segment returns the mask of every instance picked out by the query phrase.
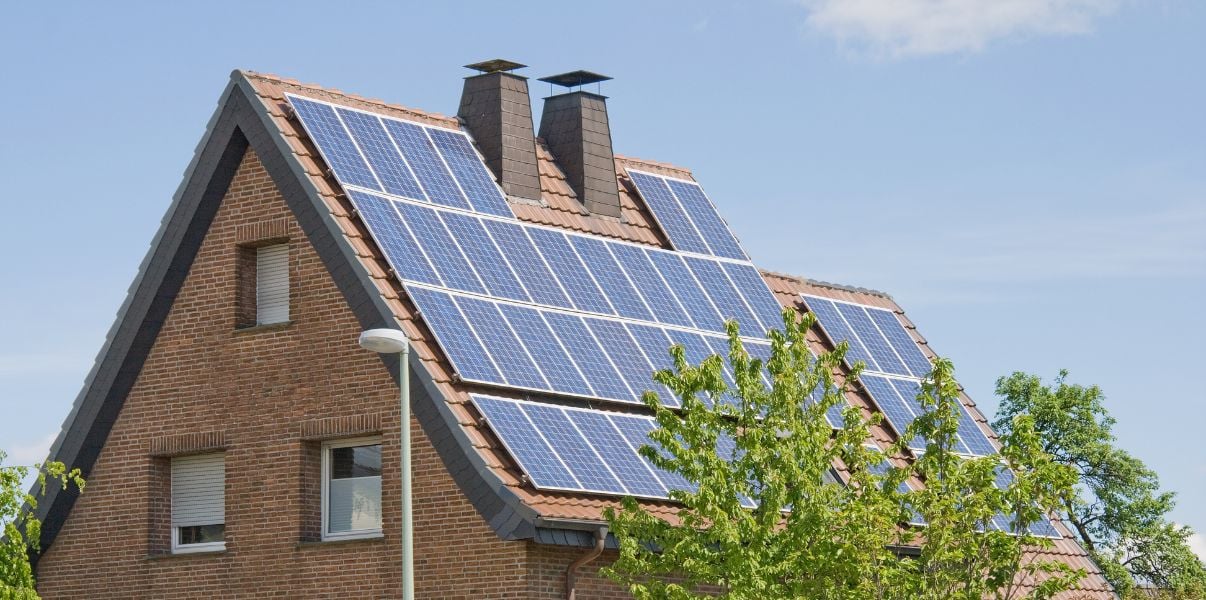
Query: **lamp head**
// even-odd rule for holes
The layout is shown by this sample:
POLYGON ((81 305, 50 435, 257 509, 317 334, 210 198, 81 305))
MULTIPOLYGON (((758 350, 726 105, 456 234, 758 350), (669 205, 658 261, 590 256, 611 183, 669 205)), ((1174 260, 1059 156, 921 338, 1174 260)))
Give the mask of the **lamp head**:
POLYGON ((363 331, 359 338, 359 345, 363 348, 373 352, 387 354, 396 354, 407 350, 409 346, 409 338, 400 330, 388 328, 379 328, 363 331))

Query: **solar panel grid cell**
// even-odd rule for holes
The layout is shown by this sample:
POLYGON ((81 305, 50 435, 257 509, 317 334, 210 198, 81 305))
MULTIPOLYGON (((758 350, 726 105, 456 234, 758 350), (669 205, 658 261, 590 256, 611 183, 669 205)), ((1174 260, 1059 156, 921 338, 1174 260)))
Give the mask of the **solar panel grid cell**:
POLYGON ((651 312, 633 285, 607 248, 607 244, 597 239, 583 236, 571 235, 569 238, 573 247, 594 278, 605 295, 621 316, 646 321, 654 320, 651 312))
POLYGON ((859 361, 863 362, 869 370, 880 371, 878 365, 839 312, 835 303, 826 299, 810 296, 805 296, 805 301, 809 310, 815 314, 822 327, 830 339, 836 344, 846 340, 849 345, 846 357, 847 362, 852 365, 859 361))
POLYGON ((913 377, 924 378, 932 368, 929 361, 921 351, 918 345, 908 333, 896 315, 888 310, 866 307, 867 313, 887 339, 895 351, 904 361, 913 377))
POLYGON ((348 196, 361 217, 368 227, 373 238, 382 248, 399 277, 405 280, 415 281, 443 287, 443 283, 436 273, 425 254, 404 223, 398 216, 391 200, 377 195, 355 190, 347 190, 348 196))
POLYGON ((735 319, 744 335, 759 337, 765 337, 767 331, 757 319, 719 265, 715 261, 694 257, 684 257, 688 267, 702 285, 705 291, 726 319, 735 319))
POLYGON ((749 260, 729 227, 703 192, 700 185, 667 178, 667 184, 713 255, 739 260, 749 260))
POLYGON ((506 258, 533 301, 543 305, 564 308, 573 308, 574 306, 525 232, 523 227, 516 223, 485 219, 483 223, 487 231, 506 258))
POLYGON ((694 326, 672 291, 652 264, 644 249, 632 245, 612 243, 607 245, 615 258, 643 298, 658 322, 688 327, 694 326))
POLYGON ((586 382, 575 363, 559 342, 558 338, 548 326, 537 310, 510 304, 500 304, 499 308, 523 345, 540 366, 550 384, 552 390, 586 396, 595 396, 595 392, 586 382))
POLYGON ((709 254, 710 250, 667 185, 666 180, 660 177, 637 172, 629 171, 629 175, 660 226, 669 238, 671 243, 677 250, 702 254, 709 254))
POLYGON ((625 402, 637 402, 637 394, 630 390, 614 365, 580 317, 551 311, 542 311, 544 319, 559 340, 565 347, 578 366, 598 397, 625 402))
POLYGON ((362 187, 372 190, 381 190, 379 184, 331 106, 325 104, 290 96, 290 100, 298 117, 341 183, 362 187))
POLYGON ((433 331, 439 344, 444 350, 455 370, 464 379, 492 383, 503 383, 504 380, 481 342, 476 336, 448 293, 419 287, 412 286, 409 290, 411 296, 424 320, 433 331))
POLYGON ((477 217, 450 211, 440 211, 437 213, 452 236, 456 240, 488 291, 492 296, 527 302, 530 298, 516 276, 511 267, 486 233, 481 221, 477 217))
POLYGON ((514 216, 493 178, 465 135, 444 130, 428 128, 427 133, 451 170, 476 211, 486 214, 507 217, 514 216))
POLYGON ((540 228, 525 228, 535 246, 555 274, 557 279, 568 294, 570 300, 578 310, 609 315, 616 313, 610 305, 598 285, 583 264, 564 234, 558 232, 540 228))
POLYGON ((434 203, 466 210, 473 210, 422 127, 411 123, 392 119, 383 119, 383 123, 391 138, 399 149, 424 189, 429 200, 434 203))
POLYGON ((539 488, 552 489, 580 490, 582 487, 546 441, 534 431, 534 427, 518 404, 510 401, 475 395, 473 401, 485 417, 491 428, 534 485, 539 488))
POLYGON ((909 376, 910 374, 896 353, 867 314, 863 307, 858 305, 842 303, 835 303, 836 308, 861 343, 871 354, 879 371, 899 375, 909 376))
POLYGON ((696 328, 724 333, 724 320, 699 282, 687 267, 680 256, 667 252, 649 251, 647 254, 661 275, 668 283, 691 318, 696 328))
POLYGON ((673 405, 673 396, 667 394, 661 386, 652 380, 653 367, 622 324, 618 322, 594 318, 584 318, 584 322, 602 346, 607 355, 616 366, 628 386, 635 394, 634 400, 638 400, 647 391, 657 391, 661 402, 673 405))
POLYGON ((762 330, 783 329, 782 306, 775 298, 759 272, 752 264, 726 263, 719 264, 757 317, 761 324, 762 330))
POLYGON ((386 192, 395 195, 422 201, 427 201, 422 190, 378 118, 361 112, 338 109, 338 114, 386 192))
POLYGON ((608 416, 595 411, 571 410, 566 412, 581 433, 602 453, 609 466, 631 494, 652 497, 666 497, 667 489, 656 476, 650 464, 640 456, 627 442, 608 416))
POLYGON ((542 372, 528 354, 525 347, 521 345, 494 303, 485 300, 457 295, 454 299, 500 370, 507 385, 539 390, 549 390, 550 386, 542 376, 542 372))
POLYGON ((451 288, 481 294, 487 293, 485 288, 459 246, 438 217, 434 209, 406 202, 395 203, 408 226, 417 240, 421 240, 424 250, 431 259, 433 265, 446 285, 451 288))
POLYGON ((554 406, 530 403, 526 403, 520 406, 530 420, 585 490, 603 493, 622 494, 628 492, 571 422, 563 409, 554 406))

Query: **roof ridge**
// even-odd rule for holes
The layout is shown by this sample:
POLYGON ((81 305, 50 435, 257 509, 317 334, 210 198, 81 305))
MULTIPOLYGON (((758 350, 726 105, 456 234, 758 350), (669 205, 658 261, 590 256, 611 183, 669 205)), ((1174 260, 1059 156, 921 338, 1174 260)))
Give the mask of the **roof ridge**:
POLYGON ((682 172, 694 179, 692 172, 689 168, 679 166, 671 163, 618 154, 614 154, 614 157, 617 161, 666 169, 682 172))
POLYGON ((776 271, 764 269, 758 269, 763 275, 787 280, 802 284, 843 291, 873 295, 879 297, 894 301, 894 299, 889 293, 876 289, 844 284, 823 281, 776 271))
POLYGON ((250 70, 239 69, 235 71, 246 78, 256 78, 276 83, 290 85, 324 93, 338 95, 348 99, 406 113, 411 113, 421 117, 442 120, 452 123, 460 123, 459 118, 441 113, 400 105, 377 98, 371 98, 314 83, 306 83, 295 79, 267 73, 262 73, 250 70))

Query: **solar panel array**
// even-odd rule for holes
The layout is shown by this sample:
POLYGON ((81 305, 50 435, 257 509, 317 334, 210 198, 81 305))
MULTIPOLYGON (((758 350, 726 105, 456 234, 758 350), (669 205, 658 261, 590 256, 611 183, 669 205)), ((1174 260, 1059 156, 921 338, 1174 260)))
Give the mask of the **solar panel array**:
MULTIPOLYGON (((634 403, 645 390, 655 390, 668 405, 678 403, 668 389, 651 381, 654 370, 672 366, 668 347, 680 343, 693 363, 715 353, 727 356, 726 319, 737 319, 752 353, 769 355, 766 331, 782 326, 780 306, 751 262, 722 256, 697 256, 521 222, 514 218, 503 195, 465 134, 377 115, 289 95, 296 112, 449 359, 457 375, 464 381, 540 392, 634 403)), ((681 193, 692 205, 707 201, 701 191, 682 188, 681 193)))
MULTIPOLYGON (((903 433, 924 410, 918 398, 922 391, 921 380, 929 373, 930 363, 893 311, 876 307, 834 300, 804 294, 803 299, 827 335, 835 343, 848 341, 847 361, 852 364, 861 361, 866 367, 859 379, 897 433, 903 433)), ((958 437, 955 450, 959 453, 976 456, 988 456, 996 453, 996 448, 961 402, 960 407, 958 437)), ((909 448, 922 452, 926 441, 916 438, 909 441, 909 448)))
POLYGON ((698 184, 694 182, 635 170, 626 169, 630 178, 661 228, 666 234, 675 249, 684 252, 716 256, 745 261, 749 260, 732 231, 698 184))

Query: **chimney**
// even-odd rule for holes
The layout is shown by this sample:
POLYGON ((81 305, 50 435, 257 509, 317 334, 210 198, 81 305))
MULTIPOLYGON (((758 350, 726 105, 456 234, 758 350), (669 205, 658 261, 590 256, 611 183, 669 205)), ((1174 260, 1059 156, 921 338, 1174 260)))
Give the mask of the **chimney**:
POLYGON ((526 65, 500 59, 465 66, 481 73, 465 79, 458 115, 473 137, 487 164, 508 196, 537 200, 541 198, 532 114, 527 83, 527 78, 510 72, 526 65))
POLYGON ((589 212, 620 218, 620 208, 611 138, 604 96, 580 90, 581 86, 604 81, 612 78, 587 71, 575 71, 539 79, 552 84, 568 88, 572 91, 545 98, 539 133, 568 179, 569 183, 589 212))

